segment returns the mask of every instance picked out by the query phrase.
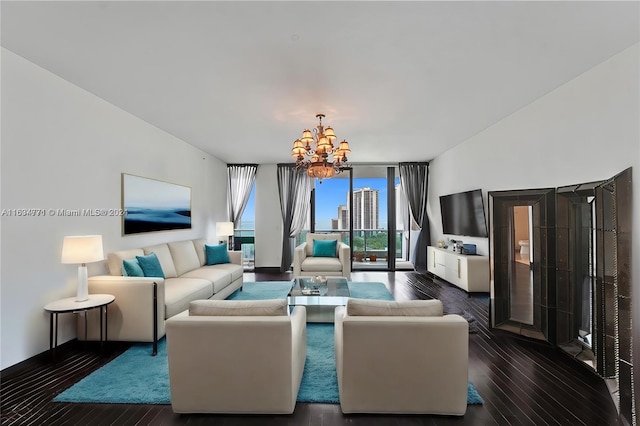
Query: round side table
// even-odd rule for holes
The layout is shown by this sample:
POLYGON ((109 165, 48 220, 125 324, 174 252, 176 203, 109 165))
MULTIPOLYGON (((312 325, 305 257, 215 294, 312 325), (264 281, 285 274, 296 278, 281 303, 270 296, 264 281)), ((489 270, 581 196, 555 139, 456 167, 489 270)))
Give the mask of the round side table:
POLYGON ((90 294, 87 301, 77 302, 74 297, 58 300, 47 304, 43 309, 50 313, 50 351, 58 347, 58 315, 65 313, 77 313, 84 312, 85 340, 87 342, 87 311, 94 309, 100 309, 100 340, 101 344, 108 340, 108 313, 107 306, 115 300, 115 296, 107 294, 90 294), (103 325, 103 315, 104 317, 104 328, 103 325), (104 340, 103 337, 103 327, 104 329, 104 340))

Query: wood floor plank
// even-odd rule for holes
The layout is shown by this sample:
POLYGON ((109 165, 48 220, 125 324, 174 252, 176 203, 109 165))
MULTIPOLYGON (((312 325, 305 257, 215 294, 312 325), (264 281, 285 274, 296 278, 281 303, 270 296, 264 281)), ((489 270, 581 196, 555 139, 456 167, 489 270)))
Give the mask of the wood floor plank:
MULTIPOLYGON (((55 361, 46 352, 0 372, 0 414, 2 426, 17 425, 154 425, 199 425, 242 426, 261 425, 357 426, 510 425, 619 425, 617 413, 602 379, 558 349, 489 328, 489 300, 487 294, 468 294, 448 283, 424 274, 413 272, 366 272, 352 273, 352 281, 375 281, 384 283, 397 300, 442 299, 446 311, 463 315, 470 323, 469 350, 469 377, 486 403, 481 406, 469 406, 464 417, 435 416, 343 415, 338 404, 298 404, 292 416, 196 415, 176 415, 168 405, 88 404, 53 403, 53 397, 119 355, 129 347, 129 343, 111 342, 101 351, 99 346, 72 341, 59 346, 55 361)), ((291 279, 290 274, 245 273, 245 281, 283 281, 291 279)))

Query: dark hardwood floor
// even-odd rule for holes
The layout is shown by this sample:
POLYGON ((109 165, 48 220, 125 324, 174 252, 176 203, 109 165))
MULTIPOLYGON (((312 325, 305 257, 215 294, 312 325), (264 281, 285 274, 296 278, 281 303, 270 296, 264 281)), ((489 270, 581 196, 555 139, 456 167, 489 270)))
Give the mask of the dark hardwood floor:
MULTIPOLYGON (((462 314, 470 323, 469 377, 486 403, 481 406, 469 406, 464 417, 375 415, 342 415, 339 405, 298 403, 293 415, 260 416, 230 415, 180 415, 173 413, 170 405, 76 404, 50 402, 54 396, 125 351, 129 344, 111 342, 101 351, 97 345, 85 345, 74 340, 59 347, 55 363, 46 352, 1 372, 0 407, 2 425, 284 425, 392 425, 399 426, 424 425, 618 425, 617 413, 603 380, 556 348, 511 336, 488 327, 488 294, 469 294, 449 284, 415 272, 354 272, 352 281, 376 281, 385 283, 397 300, 436 298, 443 300, 446 312, 462 314)), ((247 273, 244 281, 269 281, 290 279, 288 274, 259 274, 247 273)))

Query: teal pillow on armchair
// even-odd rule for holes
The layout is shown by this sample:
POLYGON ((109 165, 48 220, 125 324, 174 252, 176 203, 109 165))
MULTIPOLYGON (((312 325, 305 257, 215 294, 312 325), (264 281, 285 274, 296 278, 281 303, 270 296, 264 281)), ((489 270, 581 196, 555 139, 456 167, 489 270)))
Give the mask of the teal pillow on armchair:
POLYGON ((336 257, 337 240, 313 240, 313 257, 336 257))

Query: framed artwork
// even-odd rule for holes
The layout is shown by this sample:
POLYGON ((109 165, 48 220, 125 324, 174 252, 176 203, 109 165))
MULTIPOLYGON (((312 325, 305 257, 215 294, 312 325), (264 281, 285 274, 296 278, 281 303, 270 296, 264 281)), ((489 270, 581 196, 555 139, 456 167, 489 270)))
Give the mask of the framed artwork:
POLYGON ((123 235, 151 232, 191 228, 191 189, 190 187, 122 173, 122 206, 125 212, 122 223, 123 235))

